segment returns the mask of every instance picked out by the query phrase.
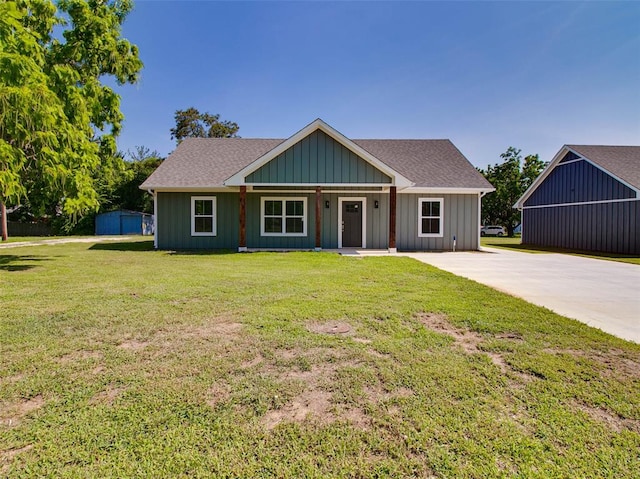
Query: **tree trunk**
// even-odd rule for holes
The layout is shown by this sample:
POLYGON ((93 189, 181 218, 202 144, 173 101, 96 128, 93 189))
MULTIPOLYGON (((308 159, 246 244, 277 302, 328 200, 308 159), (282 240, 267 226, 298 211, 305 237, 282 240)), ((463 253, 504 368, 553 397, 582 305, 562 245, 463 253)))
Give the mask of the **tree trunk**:
POLYGON ((1 226, 0 226, 2 237, 2 241, 7 241, 8 239, 7 217, 6 208, 5 204, 2 202, 0 202, 0 222, 1 226))

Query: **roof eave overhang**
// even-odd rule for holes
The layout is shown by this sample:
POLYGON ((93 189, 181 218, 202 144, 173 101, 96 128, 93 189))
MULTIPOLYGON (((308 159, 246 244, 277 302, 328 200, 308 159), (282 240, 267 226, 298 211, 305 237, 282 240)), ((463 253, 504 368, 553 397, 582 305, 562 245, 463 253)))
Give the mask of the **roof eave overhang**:
POLYGON ((512 207, 512 208, 522 210, 523 206, 526 201, 557 165, 566 154, 571 151, 582 158, 583 156, 573 150, 566 145, 564 145, 558 152, 551 161, 532 183, 529 187, 512 207))
POLYGON ((485 194, 496 190, 492 187, 485 187, 481 188, 477 187, 470 188, 458 187, 424 187, 414 186, 402 190, 401 193, 412 194, 485 194))
POLYGON ((640 196, 640 190, 619 177, 588 158, 583 154, 565 144, 554 157, 547 167, 542 172, 513 206, 515 208, 522 210, 526 201, 535 191, 539 186, 550 174, 564 157, 567 153, 571 152, 578 156, 581 159, 587 162, 636 192, 636 196, 640 196))
POLYGON ((291 147, 316 130, 320 130, 358 155, 391 178, 392 182, 390 186, 395 186, 399 188, 413 187, 414 183, 390 167, 320 119, 316 119, 311 123, 280 144, 251 163, 224 181, 224 186, 240 186, 247 185, 245 178, 252 173, 291 147))

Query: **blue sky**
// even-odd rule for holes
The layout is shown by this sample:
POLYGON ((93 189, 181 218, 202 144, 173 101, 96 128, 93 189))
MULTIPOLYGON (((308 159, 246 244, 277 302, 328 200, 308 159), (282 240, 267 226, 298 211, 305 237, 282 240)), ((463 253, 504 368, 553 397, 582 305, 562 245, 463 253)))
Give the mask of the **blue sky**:
POLYGON ((537 153, 548 162, 563 144, 640 144, 640 2, 283 2, 139 1, 123 27, 123 35, 138 47, 145 66, 138 85, 119 87, 126 124, 117 144, 123 152, 139 144, 166 155, 176 147, 169 134, 175 110, 192 106, 239 123, 241 137, 286 138, 319 117, 350 138, 450 138, 473 164, 481 167, 501 161, 499 157, 510 145, 522 149, 523 155, 537 153))

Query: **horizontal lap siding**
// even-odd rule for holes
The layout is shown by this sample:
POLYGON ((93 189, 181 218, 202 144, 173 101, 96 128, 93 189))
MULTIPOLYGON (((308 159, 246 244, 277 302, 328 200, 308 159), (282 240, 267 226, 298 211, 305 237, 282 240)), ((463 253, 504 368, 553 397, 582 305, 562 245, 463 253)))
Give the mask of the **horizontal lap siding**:
POLYGON ((456 235, 456 250, 478 250, 478 232, 480 221, 478 215, 478 195, 399 194, 397 198, 397 224, 396 228, 397 246, 398 250, 413 251, 449 251, 453 249, 453 236, 456 235), (443 238, 426 238, 418 236, 418 198, 443 198, 444 202, 443 207, 444 211, 443 222, 443 238))
POLYGON ((628 202, 594 204, 528 209, 523 210, 523 222, 522 243, 527 244, 579 250, 596 251, 624 254, 640 254, 640 201, 630 201, 628 202))
POLYGON ((261 183, 272 183, 289 184, 293 183, 312 184, 363 183, 376 183, 391 184, 391 178, 329 136, 320 131, 315 131, 257 170, 246 177, 246 182, 250 184, 261 183))
POLYGON ((239 240, 239 228, 238 224, 239 212, 239 193, 168 193, 158 192, 157 197, 158 203, 157 207, 158 217, 156 224, 159 249, 237 249, 239 240), (216 196, 217 211, 217 236, 191 236, 191 196, 216 196))

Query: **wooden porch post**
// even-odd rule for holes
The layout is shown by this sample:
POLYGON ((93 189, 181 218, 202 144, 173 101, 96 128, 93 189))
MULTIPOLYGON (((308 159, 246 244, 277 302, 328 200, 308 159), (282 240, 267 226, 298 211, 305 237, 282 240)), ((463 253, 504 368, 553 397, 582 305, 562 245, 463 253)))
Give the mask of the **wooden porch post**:
POLYGON ((389 253, 397 253, 396 242, 396 200, 397 190, 395 186, 390 186, 389 207, 390 211, 389 220, 389 253))
POLYGON ((240 201, 239 224, 239 245, 238 252, 247 252, 246 241, 246 186, 240 186, 240 201))
POLYGON ((315 215, 315 250, 320 252, 321 248, 321 214, 322 210, 321 191, 321 187, 317 185, 316 190, 315 215))

